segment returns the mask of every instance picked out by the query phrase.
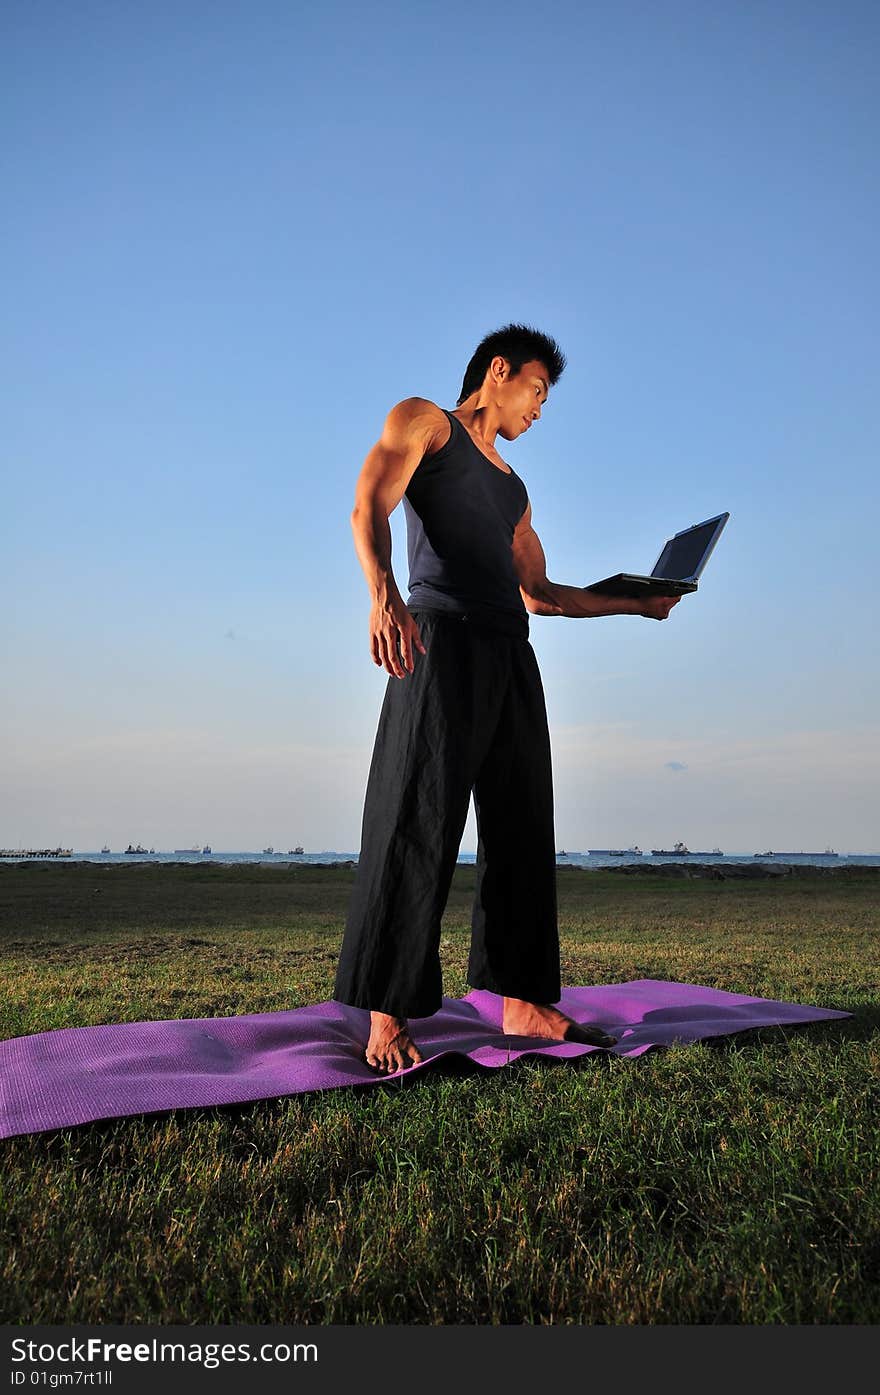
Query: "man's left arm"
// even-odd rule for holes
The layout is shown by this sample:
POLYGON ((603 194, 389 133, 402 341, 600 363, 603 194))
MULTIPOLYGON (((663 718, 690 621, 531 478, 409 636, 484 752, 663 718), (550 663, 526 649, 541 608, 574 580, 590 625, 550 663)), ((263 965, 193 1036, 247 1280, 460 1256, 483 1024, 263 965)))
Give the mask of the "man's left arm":
POLYGON ((585 588, 560 584, 549 580, 546 573, 546 560, 542 545, 532 525, 531 505, 529 503, 515 531, 512 546, 514 563, 526 609, 534 615, 555 615, 573 618, 593 618, 606 615, 632 614, 659 620, 666 619, 672 607, 682 598, 678 596, 653 596, 641 599, 600 595, 585 588))

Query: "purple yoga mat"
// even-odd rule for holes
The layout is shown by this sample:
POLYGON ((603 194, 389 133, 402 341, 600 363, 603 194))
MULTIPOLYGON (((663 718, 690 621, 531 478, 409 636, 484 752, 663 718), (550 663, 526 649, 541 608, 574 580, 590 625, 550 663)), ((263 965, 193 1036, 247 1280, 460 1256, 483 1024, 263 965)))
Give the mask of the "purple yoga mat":
MULTIPOLYGON (((425 1060, 393 1077, 378 1077, 362 1060, 370 1014, 330 1001, 293 1010, 223 1018, 183 1019, 58 1029, 0 1042, 0 1138, 106 1119, 183 1108, 223 1105, 350 1085, 374 1084, 419 1072, 446 1055, 462 1056, 483 1067, 500 1067, 525 1055, 571 1060, 601 1048, 503 1035, 501 1028, 501 998, 479 989, 460 999, 444 999, 440 1012, 409 1024, 425 1060)), ((849 1017, 850 1013, 739 995, 697 985, 645 979, 618 984, 564 989, 560 1008, 579 1023, 600 1025, 620 1039, 609 1055, 635 1057, 654 1047, 726 1035, 749 1029, 849 1017)))

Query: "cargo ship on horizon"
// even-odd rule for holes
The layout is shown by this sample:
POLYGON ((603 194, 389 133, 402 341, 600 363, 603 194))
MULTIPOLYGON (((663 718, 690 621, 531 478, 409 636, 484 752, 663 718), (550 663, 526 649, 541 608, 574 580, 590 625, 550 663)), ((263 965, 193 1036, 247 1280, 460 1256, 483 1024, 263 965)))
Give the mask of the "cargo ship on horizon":
POLYGON ((778 851, 768 850, 764 852, 757 852, 752 855, 756 858, 764 858, 768 857, 781 858, 808 858, 837 857, 840 855, 833 849, 827 848, 822 852, 800 851, 786 851, 782 852, 778 851))
POLYGON ((632 845, 626 849, 588 849, 588 855, 595 856, 612 856, 616 857, 633 856, 643 856, 643 851, 636 845, 632 845))

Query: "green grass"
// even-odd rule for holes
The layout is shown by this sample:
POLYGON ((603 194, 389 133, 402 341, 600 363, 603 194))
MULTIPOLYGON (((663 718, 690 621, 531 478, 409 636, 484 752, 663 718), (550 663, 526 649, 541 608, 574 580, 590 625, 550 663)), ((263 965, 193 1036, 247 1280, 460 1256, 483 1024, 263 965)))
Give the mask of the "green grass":
MULTIPOLYGON (((564 983, 657 977, 845 1009, 852 1020, 749 1033, 627 1060, 590 1057, 577 1066, 526 1061, 490 1074, 450 1064, 401 1083, 115 1121, 0 1143, 0 1321, 19 1323, 651 1323, 875 1323, 880 1321, 880 1039, 877 877, 804 877, 748 882, 679 881, 562 869, 559 878, 564 983)), ((352 874, 348 869, 202 866, 107 868, 79 865, 0 867, 0 1036, 106 1021, 280 1010, 329 997, 352 874)), ((443 925, 446 993, 463 994, 473 869, 459 868, 443 925)))

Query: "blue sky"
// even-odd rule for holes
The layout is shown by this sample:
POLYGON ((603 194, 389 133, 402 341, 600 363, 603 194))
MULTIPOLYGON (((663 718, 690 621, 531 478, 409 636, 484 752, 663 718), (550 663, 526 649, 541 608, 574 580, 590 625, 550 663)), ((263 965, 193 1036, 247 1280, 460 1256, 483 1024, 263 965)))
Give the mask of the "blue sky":
MULTIPOLYGON (((527 485, 553 580, 584 584, 616 570, 649 570, 669 533, 726 509, 732 516, 699 589, 663 625, 635 618, 532 621, 553 734, 559 847, 670 845, 880 851, 876 549, 878 502, 877 52, 880 12, 873 3, 697 3, 460 4, 132 3, 7 3, 2 12, 5 325, 2 350, 4 753, 0 845, 154 847, 357 849, 364 783, 385 680, 367 656, 367 593, 352 549, 348 521, 356 475, 392 404, 414 393, 453 407, 467 358, 485 332, 514 319, 553 333, 569 359, 538 429, 507 451, 527 485)), ((394 517, 396 573, 406 583, 403 518, 394 517)))

